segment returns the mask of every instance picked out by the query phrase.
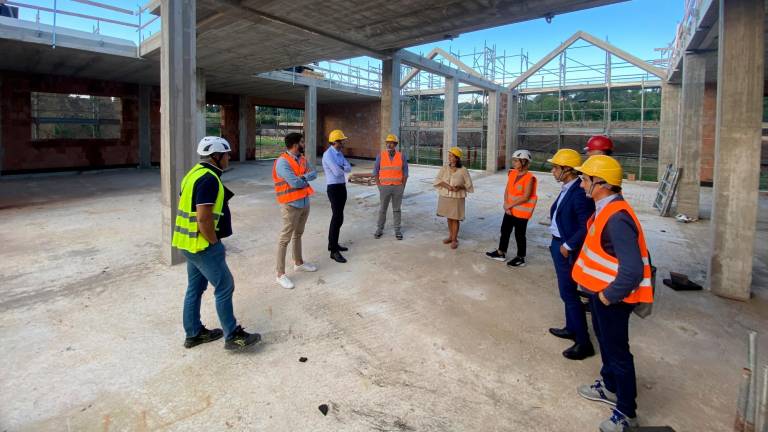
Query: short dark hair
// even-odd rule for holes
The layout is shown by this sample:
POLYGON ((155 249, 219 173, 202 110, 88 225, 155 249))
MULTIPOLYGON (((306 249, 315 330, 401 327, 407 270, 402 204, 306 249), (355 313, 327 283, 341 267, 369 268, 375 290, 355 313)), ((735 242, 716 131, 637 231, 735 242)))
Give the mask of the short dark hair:
POLYGON ((295 132, 286 135, 284 139, 285 144, 286 148, 290 148, 299 143, 303 138, 303 134, 295 132))

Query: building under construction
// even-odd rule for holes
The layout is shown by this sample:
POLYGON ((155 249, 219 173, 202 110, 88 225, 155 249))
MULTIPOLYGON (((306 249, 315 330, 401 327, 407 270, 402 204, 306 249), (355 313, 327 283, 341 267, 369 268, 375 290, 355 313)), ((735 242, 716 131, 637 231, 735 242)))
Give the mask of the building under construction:
MULTIPOLYGON (((760 0, 686 0, 684 17, 657 58, 644 59, 589 33, 578 31, 541 58, 497 49, 497 40, 469 52, 438 48, 417 54, 408 47, 452 39, 469 32, 559 15, 614 4, 620 0, 453 2, 261 2, 253 0, 154 0, 139 6, 96 0, 0 0, 0 137, 0 238, 2 246, 0 321, 5 369, 0 375, 0 430, 542 430, 593 430, 607 409, 581 400, 574 389, 600 374, 600 356, 575 363, 562 358, 562 341, 548 336, 546 328, 562 325, 563 312, 549 250, 552 235, 543 223, 528 226, 528 266, 519 270, 496 264, 482 256, 498 242, 502 198, 514 150, 530 149, 540 197, 532 222, 543 222, 561 190, 546 160, 563 147, 581 151, 590 135, 608 135, 616 144, 615 156, 624 168, 623 194, 639 215, 658 276, 653 315, 631 321, 631 340, 637 370, 639 418, 643 426, 668 426, 673 430, 731 430, 735 418, 762 431, 768 378, 768 195, 768 146, 763 139, 765 83, 765 3, 760 0), (209 346, 187 351, 182 346, 181 307, 187 280, 182 255, 170 245, 182 178, 198 160, 195 144, 205 135, 223 136, 232 146, 232 164, 223 179, 236 195, 231 202, 234 236, 226 240, 229 264, 236 282, 235 311, 243 325, 263 335, 259 348, 234 356, 209 346), (331 211, 322 178, 312 182, 316 190, 304 238, 305 254, 320 270, 295 276, 296 290, 283 290, 273 281, 274 256, 280 222, 271 169, 290 131, 305 134, 307 160, 320 170, 329 132, 341 128, 349 138, 344 151, 356 174, 369 175, 387 134, 395 134, 411 167, 403 202, 404 241, 373 237, 379 203, 377 188, 350 183, 342 237, 351 250, 344 266, 328 260, 325 243, 331 211), (435 215, 434 177, 455 145, 462 149, 474 183, 457 250, 439 243, 446 223, 435 215), (660 282, 672 272, 684 274, 705 287, 699 292, 672 291, 660 282), (745 388, 742 369, 753 374, 745 388)), ((208 296, 202 308, 203 322, 218 322, 208 296)))

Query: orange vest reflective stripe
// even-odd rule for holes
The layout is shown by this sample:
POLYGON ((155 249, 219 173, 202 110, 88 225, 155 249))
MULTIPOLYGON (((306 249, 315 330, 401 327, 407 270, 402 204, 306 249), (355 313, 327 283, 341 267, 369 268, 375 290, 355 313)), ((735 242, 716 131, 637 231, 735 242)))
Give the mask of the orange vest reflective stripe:
POLYGON ((284 153, 274 161, 272 175, 277 201, 282 204, 300 200, 313 194, 315 190, 309 185, 302 188, 293 188, 285 180, 278 176, 276 169, 277 164, 280 158, 284 159, 288 162, 294 173, 298 177, 303 176, 307 171, 306 159, 301 155, 298 164, 294 158, 286 153, 284 153))
MULTIPOLYGON (((572 272, 573 280, 584 288, 595 293, 603 291, 608 285, 614 281, 618 273, 619 263, 617 259, 604 251, 601 244, 602 233, 609 219, 619 211, 626 211, 632 218, 638 230, 638 245, 640 249, 643 263, 643 278, 639 286, 634 290, 623 301, 627 303, 653 303, 653 291, 651 283, 651 269, 647 247, 642 228, 634 212, 627 202, 622 200, 614 200, 601 210, 597 217, 592 217, 587 225, 587 235, 572 272)), ((612 239, 614 243, 622 239, 612 239)))
POLYGON ((403 163, 402 154, 396 150, 392 161, 387 150, 383 150, 380 155, 379 183, 382 185, 401 185, 403 182, 403 163))
POLYGON ((525 194, 528 184, 532 182, 532 192, 530 198, 526 201, 511 208, 511 212, 513 216, 524 219, 530 219, 534 211, 537 201, 537 182, 535 177, 529 171, 516 182, 518 171, 513 169, 508 172, 508 179, 505 191, 505 205, 511 205, 513 198, 521 197, 525 194))

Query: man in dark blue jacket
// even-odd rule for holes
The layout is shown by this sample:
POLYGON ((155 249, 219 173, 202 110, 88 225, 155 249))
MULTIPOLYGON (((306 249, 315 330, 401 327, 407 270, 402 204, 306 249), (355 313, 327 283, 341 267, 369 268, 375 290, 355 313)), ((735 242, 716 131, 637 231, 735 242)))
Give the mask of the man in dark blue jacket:
POLYGON ((562 183, 561 191, 550 211, 551 224, 549 230, 552 235, 550 250, 557 277, 560 296, 565 306, 565 328, 550 328, 549 332, 559 338, 573 340, 574 344, 562 353, 564 357, 574 360, 582 360, 595 354, 594 348, 590 340, 585 313, 576 285, 571 275, 574 264, 586 235, 586 227, 588 219, 595 212, 595 205, 580 186, 581 181, 573 168, 581 165, 582 159, 577 151, 569 149, 560 149, 549 161, 553 166, 551 172, 557 181, 562 183))

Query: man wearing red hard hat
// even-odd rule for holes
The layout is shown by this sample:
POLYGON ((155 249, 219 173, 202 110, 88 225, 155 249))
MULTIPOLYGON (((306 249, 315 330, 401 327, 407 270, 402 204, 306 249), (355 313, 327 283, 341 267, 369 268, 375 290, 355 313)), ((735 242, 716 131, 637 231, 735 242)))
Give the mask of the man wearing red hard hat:
POLYGON ((609 155, 609 156, 613 153, 614 145, 612 141, 609 137, 602 135, 596 135, 591 137, 587 142, 586 146, 584 150, 588 156, 599 155, 609 155))

